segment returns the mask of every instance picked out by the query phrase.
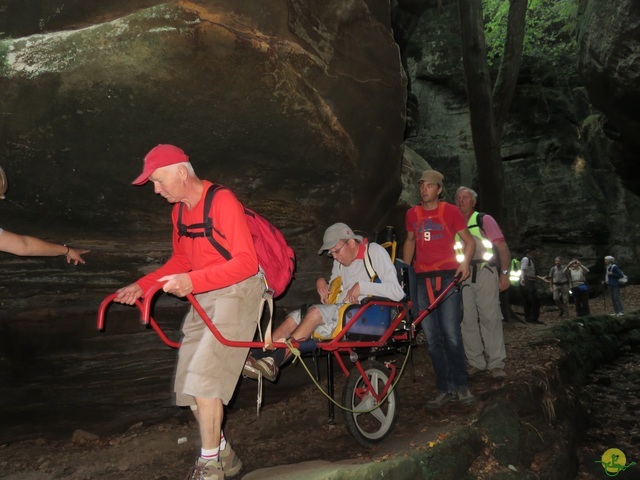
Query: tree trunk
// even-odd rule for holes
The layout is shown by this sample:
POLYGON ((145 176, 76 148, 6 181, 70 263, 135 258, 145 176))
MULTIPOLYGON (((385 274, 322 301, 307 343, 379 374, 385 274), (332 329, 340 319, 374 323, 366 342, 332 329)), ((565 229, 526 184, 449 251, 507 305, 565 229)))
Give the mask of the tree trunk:
POLYGON ((510 0, 510 4, 505 45, 496 82, 493 90, 495 129, 498 138, 502 138, 503 128, 515 91, 522 56, 528 0, 510 0))
POLYGON ((499 141, 495 126, 491 81, 487 60, 481 0, 458 0, 461 28, 463 63, 467 88, 473 142, 478 172, 478 188, 483 210, 491 214, 500 225, 503 216, 504 176, 499 141))

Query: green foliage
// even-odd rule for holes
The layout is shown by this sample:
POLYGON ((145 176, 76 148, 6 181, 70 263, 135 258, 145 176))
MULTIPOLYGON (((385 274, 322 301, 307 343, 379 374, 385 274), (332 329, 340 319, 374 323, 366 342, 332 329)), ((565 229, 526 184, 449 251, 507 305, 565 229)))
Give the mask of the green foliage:
MULTIPOLYGON (((528 0, 526 27, 523 50, 523 56, 532 58, 548 65, 558 65, 558 74, 568 76, 573 72, 576 47, 576 39, 575 34, 579 0, 528 0)), ((484 22, 489 64, 493 65, 499 63, 505 43, 510 0, 483 0, 484 22)))

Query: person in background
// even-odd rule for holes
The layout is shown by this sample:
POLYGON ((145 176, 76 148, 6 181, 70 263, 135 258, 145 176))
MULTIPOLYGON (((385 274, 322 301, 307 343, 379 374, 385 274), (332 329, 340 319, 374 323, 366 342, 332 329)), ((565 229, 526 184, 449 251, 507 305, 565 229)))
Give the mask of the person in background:
POLYGON ((621 278, 626 278, 623 272, 615 263, 615 258, 612 256, 607 256, 604 258, 606 274, 604 282, 608 289, 612 302, 614 312, 613 316, 620 316, 624 315, 624 307, 621 300, 620 291, 621 278))
MULTIPOLYGON (((228 261, 204 235, 203 218, 206 192, 212 183, 198 178, 185 152, 177 146, 162 144, 153 148, 145 157, 142 172, 132 183, 139 186, 151 180, 155 192, 174 205, 172 213, 173 224, 172 255, 164 265, 133 283, 117 290, 116 302, 132 305, 157 282, 161 282, 165 292, 181 297, 192 293, 225 339, 248 342, 253 340, 262 306, 266 283, 258 270, 258 261, 253 241, 242 205, 231 191, 226 188, 217 193, 209 213, 216 231, 221 233, 216 239, 232 254, 228 261), (187 228, 178 230, 177 223, 181 209, 181 220, 187 228)), ((226 439, 222 430, 224 407, 231 400, 244 365, 249 348, 228 347, 218 341, 193 306, 185 317, 182 328, 183 337, 178 355, 174 387, 177 405, 191 408, 199 424, 201 448, 200 455, 187 477, 192 480, 224 480, 238 476, 244 466, 226 439)))
POLYGON ((463 317, 461 328, 466 358, 469 364, 468 371, 470 376, 483 372, 488 371, 492 378, 499 380, 506 378, 505 366, 506 352, 503 331, 503 316, 500 309, 499 292, 509 289, 509 268, 511 261, 510 251, 500 228, 494 218, 487 214, 480 215, 475 209, 478 195, 475 191, 462 185, 456 192, 456 203, 467 222, 468 231, 477 239, 475 256, 471 266, 471 275, 462 283, 463 317))
POLYGON ((67 263, 73 262, 75 266, 79 263, 83 264, 86 262, 81 256, 91 251, 86 249, 79 249, 73 248, 65 244, 56 244, 31 236, 16 234, 0 228, 0 251, 20 256, 65 256, 67 263))
POLYGON ((550 290, 552 294, 554 302, 558 309, 560 317, 562 317, 568 314, 569 290, 569 280, 565 271, 566 266, 562 264, 562 260, 561 257, 555 257, 554 265, 550 270, 548 277, 550 281, 550 290))
MULTIPOLYGON (((18 234, 7 231, 0 228, 0 251, 20 256, 60 256, 64 255, 68 263, 74 262, 74 265, 85 262, 81 255, 88 254, 90 250, 73 248, 65 244, 56 244, 31 236, 18 234)), ((8 187, 7 176, 0 165, 0 200, 5 198, 5 194, 8 187)))
MULTIPOLYGON (((405 221, 407 237, 403 247, 403 261, 413 265, 417 275, 418 307, 420 311, 426 310, 451 282, 466 280, 470 274, 470 264, 475 252, 475 242, 467 227, 467 223, 459 210, 449 203, 440 201, 444 177, 439 171, 427 170, 422 173, 419 185, 422 202, 407 211, 405 221), (457 233, 464 244, 461 262, 457 261, 455 249, 457 233)), ((437 396, 427 403, 427 408, 437 409, 456 399, 464 404, 475 403, 475 398, 469 390, 465 355, 460 324, 462 320, 462 301, 460 289, 454 286, 436 308, 426 316, 422 323, 436 379, 437 396)))
POLYGON ((588 286, 586 276, 586 274, 590 271, 576 259, 573 259, 568 265, 565 270, 570 282, 571 293, 574 297, 576 313, 577 317, 585 316, 590 314, 588 291, 588 286))
MULTIPOLYGON (((307 340, 315 331, 323 338, 331 338, 338 324, 340 308, 347 303, 358 303, 368 296, 382 297, 394 301, 402 300, 405 294, 398 280, 397 272, 387 251, 377 243, 366 242, 361 235, 356 235, 350 227, 343 223, 336 223, 326 229, 318 255, 325 252, 334 259, 330 280, 320 278, 315 282, 320 304, 311 305, 303 316, 301 310, 296 310, 288 314, 283 323, 273 331, 273 339, 279 342, 291 338, 300 341, 307 340), (330 286, 339 279, 340 289, 335 301, 330 300, 330 286), (368 255, 377 280, 373 282, 365 265, 365 255, 368 255)), ((273 351, 264 351, 260 349, 252 349, 245 363, 243 374, 251 379, 258 379, 260 374, 269 381, 276 381, 280 369, 291 359, 291 352, 287 349, 280 348, 273 351)))
POLYGON ((535 324, 544 324, 539 320, 540 310, 540 301, 538 296, 536 287, 537 273, 536 267, 534 259, 537 255, 537 247, 531 246, 525 250, 525 255, 521 261, 521 274, 520 283, 523 295, 525 322, 535 324))

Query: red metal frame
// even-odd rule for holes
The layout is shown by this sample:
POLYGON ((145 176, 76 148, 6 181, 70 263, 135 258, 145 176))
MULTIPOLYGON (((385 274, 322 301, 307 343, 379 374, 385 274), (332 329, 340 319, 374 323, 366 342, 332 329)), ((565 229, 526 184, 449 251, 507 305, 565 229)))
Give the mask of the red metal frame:
MULTIPOLYGON (((381 347, 385 346, 391 337, 394 341, 401 342, 409 340, 409 334, 405 331, 396 332, 397 328, 406 317, 412 306, 411 301, 405 303, 373 299, 363 305, 350 320, 340 331, 336 337, 328 341, 322 341, 316 342, 317 348, 333 355, 344 375, 348 376, 350 371, 347 367, 341 354, 352 353, 355 349, 381 347), (372 306, 386 306, 398 308, 400 312, 379 339, 370 341, 354 340, 347 339, 346 335, 351 327, 372 306)), ((151 306, 156 293, 163 288, 161 283, 149 289, 145 294, 143 301, 137 300, 135 305, 142 312, 141 321, 155 331, 166 345, 172 348, 179 348, 181 342, 171 341, 151 315, 151 306)), ((229 340, 223 336, 193 295, 189 293, 186 297, 219 342, 229 347, 261 348, 265 346, 264 342, 229 340)), ((387 366, 390 370, 389 378, 382 392, 375 392, 359 360, 357 358, 354 364, 364 381, 367 390, 357 394, 365 396, 368 391, 378 402, 384 398, 396 377, 397 368, 388 362, 387 366)), ((415 330, 422 320, 439 305, 443 299, 459 282, 459 276, 449 284, 425 311, 421 312, 419 316, 411 323, 411 328, 415 330)), ((112 294, 103 300, 98 310, 98 317, 97 326, 99 331, 104 331, 107 309, 118 295, 112 294)), ((280 342, 275 342, 271 345, 276 348, 290 348, 287 344, 280 342)), ((292 341, 292 347, 300 347, 300 342, 292 341)))
MULTIPOLYGON (((406 317, 412 305, 411 301, 405 303, 382 300, 373 300, 362 305, 360 309, 340 331, 335 338, 328 341, 321 341, 317 343, 318 348, 330 352, 349 351, 354 348, 364 348, 383 347, 392 336, 399 325, 406 317), (370 307, 385 306, 398 308, 400 312, 391 323, 384 334, 378 340, 349 340, 345 338, 349 330, 370 307)), ((156 293, 163 288, 161 283, 149 289, 144 296, 144 301, 137 300, 135 305, 142 311, 141 320, 146 326, 150 326, 160 337, 165 344, 172 348, 180 347, 180 342, 170 340, 151 315, 151 306, 156 293)), ((251 348, 264 348, 264 342, 250 341, 236 341, 225 338, 213 323, 211 319, 192 294, 188 294, 186 298, 203 320, 217 340, 225 346, 251 348)), ((414 330, 419 324, 442 300, 458 282, 457 279, 448 285, 427 309, 422 312, 412 323, 414 330)), ((99 307, 97 327, 99 331, 105 331, 106 313, 109 306, 118 295, 113 294, 105 298, 99 307)), ((288 348, 288 345, 282 342, 273 342, 273 348, 288 348)), ((293 341, 292 345, 298 348, 299 342, 293 341)))
MULTIPOLYGON (((98 318, 97 327, 100 332, 105 330, 106 313, 110 305, 118 295, 116 294, 111 294, 103 300, 98 309, 98 318)), ((180 342, 173 341, 169 339, 162 329, 153 318, 149 315, 144 323, 148 326, 150 325, 152 328, 159 336, 166 345, 172 348, 180 348, 180 342)), ((136 300, 136 306, 142 311, 144 311, 144 305, 140 300, 136 300)))
MULTIPOLYGON (((373 300, 362 305, 360 309, 341 330, 336 337, 328 341, 317 342, 318 348, 329 352, 348 351, 353 348, 370 348, 384 346, 400 324, 406 317, 412 305, 411 301, 405 303, 381 300, 373 300), (344 339, 349 330, 369 308, 374 306, 386 306, 399 308, 400 312, 381 337, 377 340, 366 341, 344 339)), ((180 347, 180 342, 170 340, 151 315, 151 305, 157 292, 163 288, 161 283, 149 289, 144 296, 144 301, 137 300, 135 305, 139 308, 142 313, 141 320, 146 326, 150 326, 159 336, 166 345, 172 348, 180 347)), ((263 348, 265 342, 229 340, 222 335, 192 294, 188 294, 186 297, 216 338, 224 345, 234 347, 263 348)), ((458 278, 447 286, 426 310, 422 312, 412 323, 414 330, 426 316, 433 311, 454 286, 458 284, 458 278)), ((99 331, 105 331, 106 315, 109 306, 116 298, 118 294, 111 294, 103 300, 98 310, 98 316, 97 327, 99 331)), ((282 342, 273 342, 273 348, 288 348, 288 345, 282 342)), ((300 343, 293 341, 292 345, 297 348, 300 343)))

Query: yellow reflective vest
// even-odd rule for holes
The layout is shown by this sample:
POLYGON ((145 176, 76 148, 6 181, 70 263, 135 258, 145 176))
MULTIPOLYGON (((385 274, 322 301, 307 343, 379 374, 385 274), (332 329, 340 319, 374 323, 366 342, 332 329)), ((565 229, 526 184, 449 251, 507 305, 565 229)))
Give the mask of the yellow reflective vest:
MULTIPOLYGON (((478 213, 474 211, 468 220, 467 227, 476 242, 476 249, 472 263, 478 265, 480 269, 494 258, 493 245, 487 238, 482 235, 482 231, 477 221, 478 213)), ((456 253, 456 258, 460 264, 464 259, 464 246, 458 234, 456 234, 456 242, 454 246, 456 253)))

